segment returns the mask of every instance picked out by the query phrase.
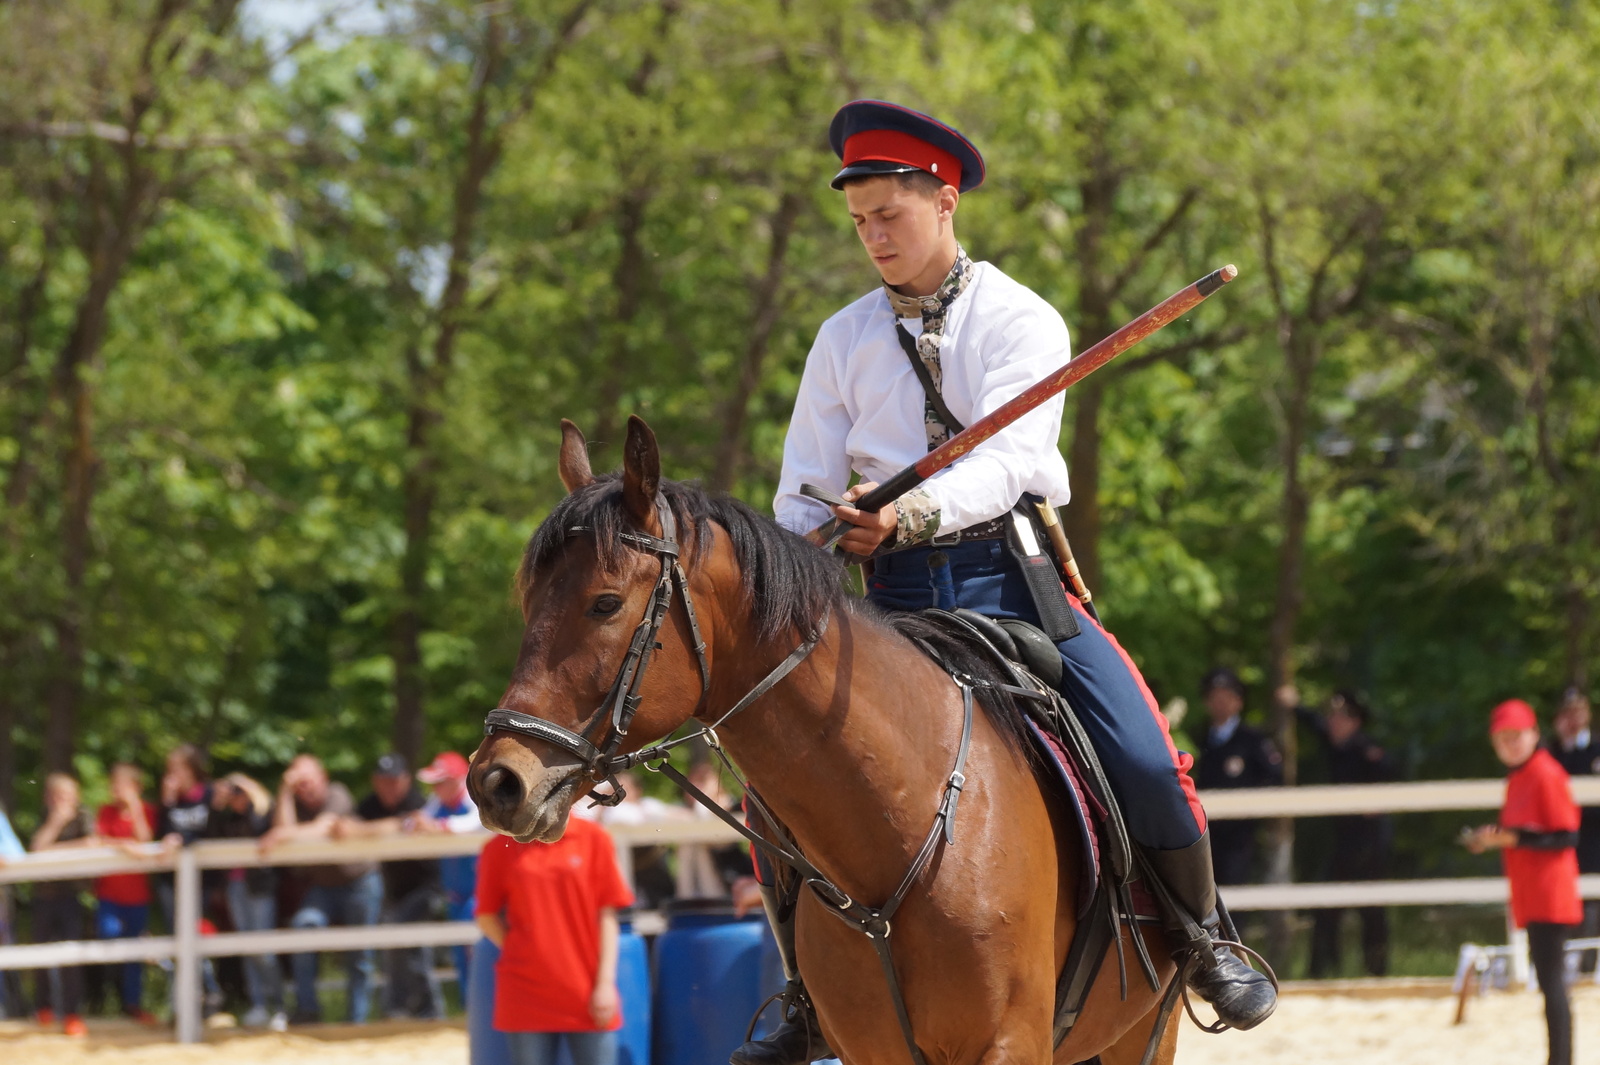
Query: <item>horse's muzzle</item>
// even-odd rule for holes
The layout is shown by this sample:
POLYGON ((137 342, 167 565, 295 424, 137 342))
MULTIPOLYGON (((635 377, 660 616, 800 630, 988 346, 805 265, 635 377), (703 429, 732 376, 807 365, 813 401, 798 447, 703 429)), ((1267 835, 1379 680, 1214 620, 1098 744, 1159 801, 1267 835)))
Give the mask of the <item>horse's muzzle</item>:
POLYGON ((538 840, 548 842, 559 838, 564 832, 571 805, 583 775, 572 767, 541 772, 538 780, 531 780, 514 766, 503 761, 491 759, 469 771, 467 789, 478 809, 481 823, 490 830, 509 835, 523 843, 538 840))

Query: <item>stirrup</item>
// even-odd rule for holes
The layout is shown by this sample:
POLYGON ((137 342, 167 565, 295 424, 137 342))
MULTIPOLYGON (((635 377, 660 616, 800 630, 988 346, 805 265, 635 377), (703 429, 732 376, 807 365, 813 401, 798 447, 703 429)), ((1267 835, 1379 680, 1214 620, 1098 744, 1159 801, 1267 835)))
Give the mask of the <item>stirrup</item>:
POLYGON ((1247 1030, 1258 1026, 1270 1017, 1276 1008, 1280 985, 1274 970, 1270 964, 1259 952, 1236 940, 1212 938, 1208 934, 1209 948, 1203 951, 1188 946, 1175 953, 1180 967, 1175 978, 1179 985, 1185 1010, 1194 1024, 1207 1034, 1219 1034, 1230 1029, 1247 1030), (1202 1021, 1196 1014, 1190 998, 1190 979, 1203 971, 1213 971, 1225 965, 1221 953, 1231 954, 1234 961, 1253 974, 1266 980, 1271 985, 1272 1003, 1265 1013, 1248 1024, 1238 1025, 1223 1018, 1221 1008, 1201 994, 1201 998, 1218 1013, 1217 1020, 1209 1024, 1202 1021), (1238 952, 1242 952, 1260 964, 1257 970, 1247 958, 1240 957, 1238 952), (1207 956, 1202 961, 1202 952, 1207 956))
POLYGON ((821 1034, 812 1004, 802 982, 797 978, 788 982, 783 990, 768 997, 757 1010, 747 1027, 745 1043, 730 1054, 730 1065, 745 1065, 752 1062, 782 1062, 788 1065, 813 1062, 834 1055, 821 1034), (766 1039, 754 1039, 754 1031, 764 1013, 776 1001, 781 1007, 781 1022, 766 1039), (780 1045, 794 1039, 793 1034, 797 1029, 805 1035, 803 1051, 798 1047, 784 1047, 780 1045), (796 1057, 797 1050, 804 1057, 796 1057))

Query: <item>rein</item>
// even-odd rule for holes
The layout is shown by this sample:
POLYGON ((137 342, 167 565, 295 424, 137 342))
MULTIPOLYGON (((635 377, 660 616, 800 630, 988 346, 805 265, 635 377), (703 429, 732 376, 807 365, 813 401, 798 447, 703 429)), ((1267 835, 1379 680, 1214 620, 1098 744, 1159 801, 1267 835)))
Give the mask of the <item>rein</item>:
MULTIPOLYGON (((615 774, 637 766, 666 776, 771 859, 792 868, 832 914, 867 937, 879 961, 914 1065, 928 1065, 918 1048, 893 959, 890 941, 892 918, 943 844, 954 844, 954 817, 966 780, 964 769, 970 748, 974 713, 974 688, 987 683, 959 675, 953 677, 962 693, 963 723, 957 755, 932 824, 919 851, 889 900, 876 908, 853 899, 808 860, 730 762, 714 730, 769 692, 816 648, 827 628, 829 617, 824 614, 815 631, 727 711, 701 730, 628 754, 617 754, 641 702, 639 690, 661 627, 670 612, 675 587, 681 594, 700 668, 702 691, 695 713, 700 713, 710 695, 710 668, 685 572, 680 561, 675 517, 665 499, 656 501, 663 537, 624 531, 622 541, 660 557, 661 570, 654 593, 635 631, 616 678, 604 702, 579 732, 505 707, 493 709, 485 718, 485 737, 501 729, 522 733, 567 751, 579 759, 591 780, 610 783, 610 795, 592 797, 593 804, 613 807, 626 795, 615 774), (759 835, 704 793, 666 759, 672 748, 702 738, 745 789, 746 799, 766 823, 771 839, 759 835), (610 711, 610 732, 600 746, 589 737, 610 711)), ((568 535, 588 531, 585 526, 572 526, 568 535)))

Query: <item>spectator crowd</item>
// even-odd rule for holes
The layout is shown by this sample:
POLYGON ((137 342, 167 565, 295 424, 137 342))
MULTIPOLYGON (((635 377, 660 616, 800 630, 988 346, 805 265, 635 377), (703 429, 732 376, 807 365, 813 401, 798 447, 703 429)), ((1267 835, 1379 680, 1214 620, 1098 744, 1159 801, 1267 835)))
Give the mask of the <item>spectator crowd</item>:
MULTIPOLYGON (((135 855, 171 858, 178 849, 205 840, 253 840, 264 859, 294 841, 351 841, 419 833, 476 833, 482 829, 466 785, 468 760, 447 750, 416 772, 395 752, 375 760, 360 799, 313 754, 295 756, 273 788, 241 772, 212 777, 205 751, 183 743, 168 752, 152 795, 140 766, 120 761, 107 770, 108 802, 86 807, 77 778, 53 772, 42 783, 42 818, 25 842, 0 810, 0 864, 33 853, 111 846, 135 855)), ((259 864, 203 872, 201 932, 369 926, 444 920, 489 922, 478 903, 479 854, 434 859, 344 862, 318 865, 259 864)), ((446 1006, 433 947, 341 952, 338 956, 253 954, 202 965, 203 1010, 212 1021, 280 1031, 325 1019, 364 1023, 376 1009, 387 1018, 442 1019, 446 1006), (342 976, 342 1002, 324 1003, 327 967, 342 976)), ((27 885, 20 914, 0 909, 0 943, 130 938, 174 929, 175 895, 171 872, 118 872, 88 880, 40 880, 27 885)), ((32 1014, 39 1024, 77 1037, 86 1034, 85 1014, 103 1011, 107 998, 124 1017, 153 1026, 167 1005, 151 999, 145 962, 40 969, 28 979, 0 973, 0 1014, 32 1014)), ((726 897, 751 868, 741 847, 682 847, 675 873, 663 848, 636 847, 633 864, 649 906, 676 896, 726 897)), ((684 806, 640 796, 636 788, 616 807, 594 811, 613 825, 708 816, 684 806)), ((613 910, 624 904, 614 875, 600 867, 595 906, 613 910)), ((690 772, 704 789, 735 809, 713 768, 701 764, 690 772)), ((462 1002, 470 991, 468 947, 450 951, 462 1002)), ((610 840, 597 820, 582 827, 590 850, 609 852, 610 840)), ((500 878, 490 883, 501 908, 520 905, 521 896, 500 878)), ((525 920, 512 935, 513 944, 528 934, 525 920)), ((579 928, 576 942, 594 934, 579 928)), ((0 891, 8 908, 14 893, 0 891)))
MULTIPOLYGON (((264 857, 293 840, 348 840, 406 833, 478 831, 478 818, 466 790, 467 760, 456 752, 444 752, 417 773, 393 752, 377 759, 360 801, 312 754, 294 757, 274 790, 242 772, 212 778, 204 751, 184 743, 168 753, 153 796, 148 797, 141 767, 124 761, 108 769, 109 800, 94 810, 86 808, 74 776, 52 773, 43 781, 43 816, 26 849, 34 853, 108 845, 145 855, 153 843, 164 856, 204 839, 252 839, 264 857)), ((299 866, 251 865, 237 869, 207 870, 202 879, 201 933, 365 925, 470 918, 477 858, 460 858, 299 866)), ((30 885, 26 938, 36 944, 86 938, 123 939, 174 928, 174 885, 171 873, 120 872, 85 881, 41 880, 30 885)), ((273 955, 248 955, 227 968, 207 962, 202 970, 206 1015, 222 1012, 230 990, 244 1005, 241 1024, 278 1030, 326 1016, 319 990, 320 955, 300 954, 281 960, 273 955)), ((113 993, 121 1014, 144 1024, 159 1023, 146 994, 144 962, 46 969, 33 973, 31 991, 13 980, 5 990, 10 1013, 28 1005, 40 1024, 83 1036, 88 1002, 113 993)), ((441 1018, 445 1007, 431 947, 384 951, 382 1012, 389 1017, 441 1018)), ((343 953, 344 1019, 360 1024, 370 1016, 377 961, 373 949, 343 953)), ((2 816, 0 860, 27 853, 2 816)), ((465 974, 465 954, 455 964, 465 974)))
MULTIPOLYGON (((629 857, 631 886, 617 868, 604 826, 712 816, 692 802, 671 803, 644 796, 626 773, 627 798, 615 807, 573 811, 584 820, 563 846, 493 840, 480 856, 302 865, 255 864, 203 874, 201 933, 475 920, 502 954, 501 981, 566 980, 550 1017, 496 1004, 497 1025, 512 1035, 560 1021, 575 1057, 601 1062, 618 1020, 609 988, 614 977, 617 910, 634 903, 652 909, 675 897, 747 896, 751 861, 741 846, 634 846, 629 857), (532 961, 533 942, 563 944, 559 966, 532 961), (561 929, 529 938, 535 910, 561 929), (576 877, 567 888, 550 881, 557 875, 576 877)), ((42 782, 42 818, 28 840, 21 840, 0 810, 0 864, 33 853, 99 846, 167 856, 200 840, 252 840, 263 857, 294 841, 352 841, 419 833, 471 833, 481 828, 466 786, 468 760, 447 750, 416 772, 395 752, 377 758, 358 797, 313 754, 295 756, 273 788, 238 771, 213 778, 204 751, 183 743, 168 752, 153 793, 140 766, 124 761, 108 767, 105 802, 90 810, 73 776, 54 772, 42 782)), ((441 1019, 447 1008, 432 947, 342 952, 339 957, 252 955, 202 966, 204 1011, 273 1031, 330 1018, 362 1024, 376 1009, 389 1018, 441 1019), (323 992, 342 983, 341 1002, 324 1006, 323 992)), ((176 898, 170 872, 118 872, 90 880, 40 880, 28 886, 24 913, 11 913, 8 894, 0 894, 0 942, 130 938, 173 927, 176 898)), ((1245 721, 1249 690, 1235 671, 1217 667, 1200 681, 1204 719, 1190 731, 1199 790, 1272 787, 1284 782, 1284 758, 1272 736, 1245 721)), ((31 1012, 41 1024, 81 1037, 86 1013, 112 997, 123 1016, 151 1025, 165 1009, 146 989, 147 963, 125 963, 43 969, 26 982, 1 973, 0 1002, 8 1013, 31 1012)), ((1380 784, 1400 779, 1395 761, 1371 733, 1374 712, 1358 692, 1335 691, 1318 710, 1302 705, 1298 690, 1287 686, 1270 693, 1274 709, 1298 722, 1312 773, 1332 784, 1380 784)), ((1388 879, 1394 831, 1389 815, 1332 817, 1321 857, 1321 879, 1351 881, 1388 879)), ((1600 774, 1600 758, 1587 697, 1573 687, 1556 708, 1540 757, 1547 777, 1600 774)), ((1261 823, 1225 819, 1210 825, 1217 883, 1242 885, 1262 878, 1261 823)), ((1339 975, 1345 910, 1329 907, 1312 916, 1309 976, 1339 975)), ((1545 846, 1571 846, 1577 870, 1600 873, 1600 810, 1586 809, 1575 832, 1535 833, 1545 846)), ((1373 976, 1389 970, 1389 925, 1384 908, 1359 909, 1361 966, 1373 976)), ((1504 845, 1513 865, 1533 830, 1503 823, 1462 840, 1472 849, 1504 845)), ((700 763, 689 771, 695 785, 731 811, 740 806, 712 765, 700 763)), ((1556 938, 1600 932, 1600 906, 1589 901, 1569 924, 1547 922, 1556 938)), ((468 947, 456 947, 451 956, 463 1003, 470 990, 468 947)), ((516 1059, 546 1061, 555 1048, 512 1038, 516 1059)))

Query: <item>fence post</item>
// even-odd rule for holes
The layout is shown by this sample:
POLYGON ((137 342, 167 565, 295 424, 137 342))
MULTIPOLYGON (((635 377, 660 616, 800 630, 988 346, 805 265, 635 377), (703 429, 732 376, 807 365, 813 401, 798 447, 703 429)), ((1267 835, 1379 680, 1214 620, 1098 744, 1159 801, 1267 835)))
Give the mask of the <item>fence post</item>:
POLYGON ((200 897, 200 874, 196 855, 192 848, 185 846, 178 850, 175 874, 174 939, 174 976, 173 999, 178 1042, 186 1044, 199 1042, 201 1037, 202 1008, 199 945, 200 897))

